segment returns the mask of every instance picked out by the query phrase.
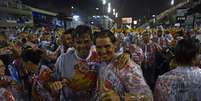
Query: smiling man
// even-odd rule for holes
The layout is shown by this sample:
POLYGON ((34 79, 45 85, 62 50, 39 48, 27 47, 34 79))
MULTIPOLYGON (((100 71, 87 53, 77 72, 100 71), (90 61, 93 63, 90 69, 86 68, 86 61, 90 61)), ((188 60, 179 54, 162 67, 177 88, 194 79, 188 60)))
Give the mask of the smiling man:
POLYGON ((99 87, 98 97, 97 99, 102 101, 111 100, 117 101, 120 100, 132 100, 136 99, 149 101, 153 101, 152 93, 145 81, 143 76, 142 73, 140 66, 135 63, 131 60, 129 55, 127 54, 116 55, 115 51, 116 47, 116 43, 115 45, 116 40, 113 33, 109 31, 106 30, 99 33, 95 36, 95 42, 98 55, 100 56, 101 62, 99 74, 99 87))
POLYGON ((94 50, 92 38, 92 32, 90 28, 90 27, 83 25, 77 27, 73 36, 74 39, 75 49, 70 51, 66 54, 62 54, 57 60, 56 65, 55 63, 56 68, 55 75, 57 81, 52 84, 51 87, 53 90, 60 91, 60 101, 88 101, 90 100, 96 85, 96 67, 92 64, 94 64, 96 52, 94 50))

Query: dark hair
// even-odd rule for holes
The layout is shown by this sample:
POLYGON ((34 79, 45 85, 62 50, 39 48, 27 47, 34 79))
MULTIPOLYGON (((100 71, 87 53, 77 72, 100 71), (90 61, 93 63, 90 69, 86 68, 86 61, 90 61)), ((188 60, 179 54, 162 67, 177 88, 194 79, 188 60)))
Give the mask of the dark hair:
POLYGON ((46 32, 41 35, 50 35, 50 34, 46 32))
POLYGON ((96 46, 96 39, 99 38, 103 38, 107 37, 110 38, 111 42, 114 43, 116 42, 116 39, 113 33, 109 30, 104 30, 100 32, 99 32, 94 35, 94 43, 96 46))
POLYGON ((176 36, 184 36, 184 32, 182 31, 178 31, 176 34, 176 36))
POLYGON ((73 32, 73 38, 79 38, 84 34, 89 34, 91 39, 93 39, 92 31, 90 27, 85 25, 80 25, 76 27, 75 32, 74 34, 73 32))
POLYGON ((26 38, 22 38, 21 42, 24 43, 26 43, 27 42, 26 38))
POLYGON ((42 57, 43 52, 39 50, 27 49, 23 51, 22 52, 21 56, 23 60, 23 61, 28 62, 29 61, 35 64, 39 64, 40 61, 42 57))
POLYGON ((177 64, 182 65, 192 65, 193 57, 194 59, 196 55, 199 54, 200 48, 199 40, 193 38, 189 38, 187 39, 183 39, 178 42, 175 49, 175 59, 177 63, 177 64))
POLYGON ((71 28, 67 30, 63 33, 64 35, 71 34, 72 35, 74 33, 75 29, 73 28, 71 28))
POLYGON ((170 32, 169 31, 165 31, 165 34, 169 34, 170 32))

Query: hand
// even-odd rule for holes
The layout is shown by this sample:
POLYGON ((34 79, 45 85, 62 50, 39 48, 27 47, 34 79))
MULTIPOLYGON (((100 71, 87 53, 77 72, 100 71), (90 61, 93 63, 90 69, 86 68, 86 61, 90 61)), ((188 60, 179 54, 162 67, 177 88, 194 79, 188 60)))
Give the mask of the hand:
POLYGON ((75 90, 79 90, 84 89, 89 87, 89 86, 93 81, 94 80, 90 80, 86 78, 85 79, 86 74, 80 73, 76 73, 75 77, 71 80, 68 86, 71 88, 75 90))
POLYGON ((118 69, 122 69, 129 61, 130 59, 130 55, 128 53, 124 53, 119 56, 117 58, 114 63, 114 64, 118 69))
POLYGON ((4 95, 6 99, 6 101, 15 101, 15 99, 11 92, 7 91, 5 91, 4 95))
POLYGON ((136 94, 126 93, 125 96, 125 101, 153 101, 153 100, 152 96, 148 96, 141 94, 136 94))
POLYGON ((63 81, 61 81, 63 85, 68 85, 73 81, 65 78, 63 79, 61 80, 63 81))
POLYGON ((55 82, 51 84, 50 83, 50 88, 55 91, 61 90, 63 87, 62 81, 57 81, 55 82))
POLYGON ((103 101, 120 101, 120 100, 119 96, 114 92, 116 91, 111 90, 110 91, 102 93, 100 97, 100 100, 103 101))

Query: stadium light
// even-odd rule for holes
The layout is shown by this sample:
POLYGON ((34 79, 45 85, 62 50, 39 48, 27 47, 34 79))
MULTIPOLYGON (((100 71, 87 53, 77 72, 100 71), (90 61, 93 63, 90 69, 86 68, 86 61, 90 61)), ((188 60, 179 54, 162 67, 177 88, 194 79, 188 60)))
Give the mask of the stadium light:
POLYGON ((108 6, 108 13, 111 13, 111 3, 109 1, 108 6))
POLYGON ((171 5, 174 5, 175 1, 176 0, 171 0, 171 5))
POLYGON ((102 4, 105 5, 106 4, 106 0, 102 0, 102 4))

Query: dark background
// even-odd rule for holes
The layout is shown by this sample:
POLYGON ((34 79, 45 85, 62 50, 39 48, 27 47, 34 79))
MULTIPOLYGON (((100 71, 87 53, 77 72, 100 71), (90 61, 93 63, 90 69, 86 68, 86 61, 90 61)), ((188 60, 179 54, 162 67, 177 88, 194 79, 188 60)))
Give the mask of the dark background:
MULTIPOLYGON (((94 9, 97 7, 101 8, 103 7, 102 2, 101 0, 21 0, 26 4, 31 5, 34 7, 36 7, 51 11, 59 13, 63 13, 67 15, 69 15, 71 11, 71 8, 72 4, 75 8, 75 11, 73 11, 82 16, 90 16, 95 14, 98 12, 94 9)), ((119 16, 122 17, 127 17, 129 16, 134 17, 138 17, 150 16, 154 14, 158 14, 171 6, 170 4, 171 0, 106 0, 109 1, 112 3, 112 8, 115 7, 119 13, 119 16)), ((176 3, 181 1, 183 0, 175 0, 176 3)))

